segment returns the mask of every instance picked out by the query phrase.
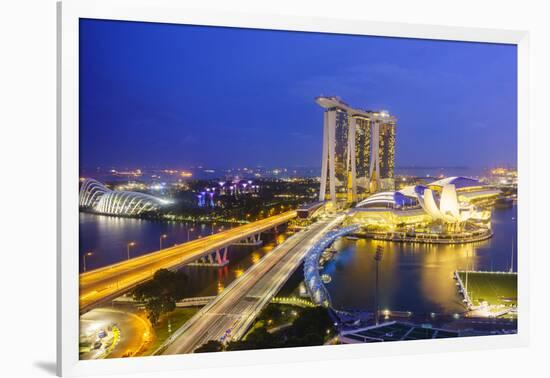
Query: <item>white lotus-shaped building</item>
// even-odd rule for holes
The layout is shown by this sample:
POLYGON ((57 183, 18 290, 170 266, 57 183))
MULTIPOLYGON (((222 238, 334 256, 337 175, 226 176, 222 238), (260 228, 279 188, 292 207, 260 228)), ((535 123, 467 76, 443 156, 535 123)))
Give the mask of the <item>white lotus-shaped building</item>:
POLYGON ((446 223, 461 223, 469 220, 478 221, 486 221, 490 219, 490 212, 479 208, 476 204, 483 201, 495 199, 501 191, 487 186, 475 179, 463 177, 450 177, 430 183, 426 186, 420 185, 406 187, 398 191, 383 192, 375 193, 359 203, 352 211, 353 215, 368 223, 375 223, 374 220, 380 219, 379 223, 404 223, 426 222, 430 220, 440 220, 446 223))
POLYGON ((463 206, 462 209, 459 205, 455 184, 447 184, 442 187, 441 195, 438 202, 433 190, 425 187, 421 196, 416 190, 416 193, 419 203, 424 210, 435 219, 443 220, 448 223, 464 222, 472 217, 472 210, 470 206, 463 206))

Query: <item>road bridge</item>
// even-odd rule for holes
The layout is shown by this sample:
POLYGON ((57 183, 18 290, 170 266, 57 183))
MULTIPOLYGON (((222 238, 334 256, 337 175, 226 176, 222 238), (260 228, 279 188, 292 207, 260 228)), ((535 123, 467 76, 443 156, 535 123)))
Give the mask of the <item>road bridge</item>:
POLYGON ((308 250, 329 230, 341 222, 343 217, 336 218, 332 217, 318 222, 312 225, 307 229, 294 234, 250 268, 240 277, 234 281, 219 295, 211 302, 204 307, 171 336, 154 354, 174 354, 191 353, 199 346, 210 340, 222 340, 222 335, 236 341, 241 338, 261 311, 272 299, 303 260, 308 250))
POLYGON ((296 217, 296 211, 290 211, 284 213, 227 230, 188 242, 97 269, 80 274, 80 301, 79 305, 80 313, 84 313, 102 302, 116 298, 139 284, 152 278, 155 272, 160 269, 176 269, 204 258, 222 266, 227 263, 227 247, 245 240, 252 235, 257 235, 275 228, 280 225, 286 223, 296 217))

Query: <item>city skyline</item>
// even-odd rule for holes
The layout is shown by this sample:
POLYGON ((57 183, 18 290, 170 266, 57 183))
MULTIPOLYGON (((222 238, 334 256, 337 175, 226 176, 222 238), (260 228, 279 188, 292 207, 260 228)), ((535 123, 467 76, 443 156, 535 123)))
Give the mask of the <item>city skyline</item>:
POLYGON ((89 20, 81 20, 81 78, 80 153, 82 167, 119 166, 224 167, 230 155, 231 166, 298 167, 320 167, 322 139, 322 116, 313 100, 318 95, 338 95, 356 106, 373 110, 388 110, 400 120, 395 167, 426 166, 485 168, 499 165, 516 166, 516 79, 516 47, 504 45, 290 32, 89 20), (357 59, 341 59, 353 55, 357 59))
POLYGON ((486 44, 107 21, 81 20, 80 43, 79 310, 79 358, 83 360, 341 344, 517 334, 518 304, 518 242, 517 233, 518 175, 516 163, 515 47, 486 44))

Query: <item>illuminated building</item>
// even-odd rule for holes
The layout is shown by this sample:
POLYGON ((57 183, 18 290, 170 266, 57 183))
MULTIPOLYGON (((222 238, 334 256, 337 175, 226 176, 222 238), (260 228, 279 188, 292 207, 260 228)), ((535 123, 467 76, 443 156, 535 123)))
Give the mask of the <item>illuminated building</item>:
POLYGON ((84 209, 88 209, 101 214, 118 215, 139 215, 145 212, 157 210, 170 202, 144 193, 118 190, 111 190, 101 183, 92 179, 87 179, 81 184, 79 195, 79 206, 84 209))
POLYGON ((496 185, 500 187, 504 187, 517 188, 517 182, 518 178, 516 169, 505 168, 503 167, 493 168, 489 173, 491 174, 485 179, 491 184, 496 185))
POLYGON ((426 186, 436 193, 442 193, 445 186, 448 185, 453 185, 456 191, 459 203, 478 205, 482 205, 487 203, 491 203, 497 198, 500 193, 500 190, 488 186, 473 178, 461 177, 450 177, 435 181, 426 186))
POLYGON ((359 115, 354 115, 355 125, 355 165, 356 183, 358 187, 366 189, 368 186, 368 180, 371 161, 371 122, 369 118, 359 115))
POLYGON ((349 131, 348 116, 347 112, 336 108, 333 115, 335 131, 334 132, 334 160, 335 170, 336 186, 346 188, 351 184, 348 180, 349 178, 349 174, 348 170, 349 160, 350 146, 348 142, 349 138, 349 131))
POLYGON ((465 222, 481 224, 485 227, 490 228, 490 211, 478 207, 496 199, 501 191, 489 187, 474 179, 462 177, 451 177, 436 181, 426 186, 420 185, 406 187, 398 191, 388 191, 375 193, 357 204, 348 214, 348 222, 375 227, 388 231, 408 229, 416 227, 428 227, 434 224, 444 225, 442 231, 448 232, 463 229, 465 222))
MULTIPOLYGON (((376 131, 378 142, 374 147, 378 150, 377 152, 379 168, 379 188, 385 190, 389 190, 394 188, 395 146, 395 131, 396 125, 395 118, 390 116, 387 112, 381 112, 377 114, 376 131)), ((373 154, 377 153, 373 149, 373 154)))
POLYGON ((328 196, 332 202, 343 199, 350 203, 358 200, 358 191, 366 192, 393 189, 393 184, 395 157, 395 133, 396 119, 384 111, 378 112, 367 111, 351 107, 336 97, 317 97, 316 102, 325 109, 324 115, 321 184, 319 200, 323 201, 328 196))
POLYGON ((79 206, 82 208, 92 208, 97 205, 102 195, 106 193, 109 189, 99 182, 95 180, 91 179, 84 179, 81 184, 79 196, 79 206))
POLYGON ((431 216, 425 211, 424 211, 415 195, 406 195, 399 191, 395 192, 379 192, 358 203, 348 214, 350 223, 360 224, 363 226, 372 226, 379 227, 383 229, 394 229, 397 225, 406 226, 410 226, 422 224, 427 224, 433 220, 431 216))

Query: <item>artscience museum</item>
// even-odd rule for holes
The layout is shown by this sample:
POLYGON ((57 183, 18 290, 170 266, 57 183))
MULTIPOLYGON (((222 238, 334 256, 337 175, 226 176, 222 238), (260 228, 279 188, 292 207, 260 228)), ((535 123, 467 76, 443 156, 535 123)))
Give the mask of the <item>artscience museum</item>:
POLYGON ((455 241, 457 237, 478 239, 482 237, 491 237, 491 212, 487 205, 493 203, 500 194, 499 190, 486 185, 475 179, 463 177, 450 177, 424 185, 409 186, 397 191, 379 192, 370 196, 348 211, 347 223, 361 225, 363 232, 370 234, 374 237, 391 240, 436 241, 444 242, 448 239, 455 241))

